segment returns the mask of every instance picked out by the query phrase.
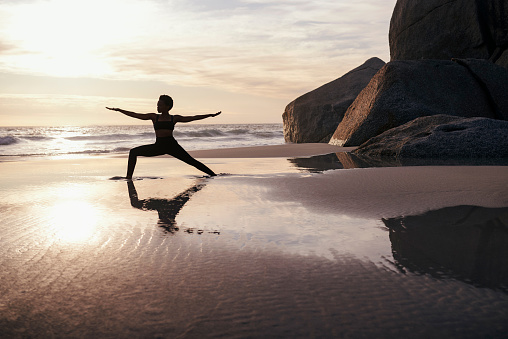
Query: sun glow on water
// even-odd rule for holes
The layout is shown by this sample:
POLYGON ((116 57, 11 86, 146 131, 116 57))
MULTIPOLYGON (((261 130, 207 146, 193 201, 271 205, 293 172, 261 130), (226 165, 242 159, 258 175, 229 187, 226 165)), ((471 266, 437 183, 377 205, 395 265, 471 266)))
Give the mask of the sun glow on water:
POLYGON ((96 208, 91 204, 84 201, 72 200, 57 203, 50 209, 52 230, 54 233, 56 238, 67 243, 85 243, 92 239, 96 231, 99 218, 96 208))
POLYGON ((74 245, 79 244, 89 244, 95 240, 99 231, 99 223, 105 217, 99 205, 95 204, 93 198, 94 192, 90 192, 88 185, 66 184, 56 188, 50 192, 40 193, 45 195, 46 199, 50 199, 51 203, 44 209, 48 223, 49 236, 57 241, 74 245))

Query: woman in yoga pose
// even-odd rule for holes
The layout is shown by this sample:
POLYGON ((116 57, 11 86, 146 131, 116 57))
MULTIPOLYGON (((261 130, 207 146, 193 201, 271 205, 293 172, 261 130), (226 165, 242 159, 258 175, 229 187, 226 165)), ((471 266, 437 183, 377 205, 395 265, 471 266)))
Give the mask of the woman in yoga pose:
POLYGON ((222 113, 189 116, 171 115, 169 113, 173 106, 173 101, 171 97, 167 95, 161 95, 157 104, 157 111, 162 114, 150 113, 143 114, 128 111, 118 108, 112 108, 106 107, 107 109, 120 112, 128 116, 143 120, 152 120, 156 136, 156 140, 155 144, 146 145, 137 147, 130 150, 128 163, 127 174, 126 178, 131 180, 137 160, 137 156, 145 156, 149 157, 167 154, 172 156, 206 173, 211 176, 217 175, 204 164, 198 161, 188 154, 178 143, 173 136, 174 125, 179 122, 184 123, 216 116, 222 113))

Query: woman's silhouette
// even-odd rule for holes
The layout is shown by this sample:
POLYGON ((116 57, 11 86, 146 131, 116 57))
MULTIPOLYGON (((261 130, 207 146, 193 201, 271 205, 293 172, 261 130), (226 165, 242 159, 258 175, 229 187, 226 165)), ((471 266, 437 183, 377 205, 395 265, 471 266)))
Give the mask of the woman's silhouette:
POLYGON ((216 116, 222 113, 189 116, 171 115, 169 113, 173 106, 173 99, 167 95, 161 95, 157 104, 157 111, 162 114, 150 113, 143 114, 128 111, 118 108, 112 108, 106 107, 107 109, 120 112, 128 116, 143 120, 152 120, 156 136, 156 140, 155 144, 145 145, 130 149, 126 179, 132 179, 133 174, 137 160, 137 156, 145 156, 149 157, 167 154, 172 156, 206 173, 211 176, 217 175, 204 164, 198 161, 188 154, 178 143, 173 136, 174 125, 179 122, 184 123, 216 116))
POLYGON ((127 182, 131 206, 143 210, 157 210, 159 217, 158 225, 165 229, 168 233, 174 233, 180 229, 176 225, 176 217, 185 204, 189 201, 192 195, 206 186, 205 182, 198 182, 194 185, 171 199, 159 199, 153 198, 140 200, 132 180, 127 182))

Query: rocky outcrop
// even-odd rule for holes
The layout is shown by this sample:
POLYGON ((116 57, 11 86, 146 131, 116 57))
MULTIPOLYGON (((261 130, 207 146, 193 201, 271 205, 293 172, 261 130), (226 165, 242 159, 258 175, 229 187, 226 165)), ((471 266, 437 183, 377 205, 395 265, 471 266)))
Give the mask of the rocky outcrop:
POLYGON ((420 1, 410 0, 398 0, 393 13, 390 24, 389 36, 391 60, 405 60, 436 59, 449 60, 453 58, 466 58, 487 59, 508 69, 508 0, 424 0, 420 1))
POLYGON ((442 114, 465 117, 484 117, 498 119, 508 119, 508 70, 484 60, 458 60, 454 61, 434 60, 394 61, 385 65, 371 80, 348 109, 329 143, 341 146, 357 146, 378 135, 392 128, 399 126, 419 117, 442 114))
POLYGON ((462 66, 466 67, 470 73, 481 87, 489 103, 489 107, 495 118, 500 119, 508 120, 508 71, 500 67, 494 66, 489 62, 485 62, 481 60, 473 59, 452 59, 462 66))
POLYGON ((418 118, 408 123, 385 132, 380 135, 370 139, 352 153, 358 155, 372 157, 411 158, 447 158, 508 158, 508 121, 483 118, 464 118, 446 115, 437 115, 418 118))
POLYGON ((342 119, 347 109, 374 75, 385 63, 381 60, 377 58, 371 58, 362 65, 354 69, 343 76, 310 92, 305 94, 288 104, 283 115, 284 137, 287 142, 303 143, 306 142, 328 142, 342 119))
POLYGON ((339 84, 339 79, 302 96, 287 106, 283 116, 285 140, 291 142, 325 142, 329 139, 330 144, 342 146, 357 146, 390 129, 399 126, 419 117, 443 114, 464 117, 481 117, 508 120, 508 37, 508 0, 398 0, 391 19, 389 33, 391 61, 376 73, 365 88, 356 97, 355 90, 342 97, 335 93, 340 86, 341 93, 347 93, 347 87, 352 86, 346 81, 339 84), (330 139, 329 128, 337 127, 330 139), (344 113, 344 108, 351 104, 344 113))

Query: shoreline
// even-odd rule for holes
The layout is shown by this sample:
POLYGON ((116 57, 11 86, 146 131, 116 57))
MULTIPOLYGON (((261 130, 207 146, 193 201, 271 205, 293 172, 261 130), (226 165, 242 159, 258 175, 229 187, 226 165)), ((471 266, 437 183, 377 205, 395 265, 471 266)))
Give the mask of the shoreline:
MULTIPOLYGON (((257 159, 263 159, 275 161, 286 159, 293 162, 295 166, 305 166, 309 169, 313 168, 318 171, 340 169, 394 167, 434 167, 451 166, 455 167, 470 166, 508 166, 508 158, 455 158, 445 159, 439 158, 419 159, 398 159, 390 157, 364 157, 350 153, 358 147, 344 147, 320 143, 287 143, 285 144, 238 147, 231 147, 191 150, 187 152, 196 159, 204 159, 203 163, 229 159, 239 161, 243 159, 250 161, 257 159)), ((0 156, 0 163, 59 161, 64 162, 71 162, 102 159, 127 159, 129 151, 127 150, 121 153, 86 153, 54 155, 19 156, 0 156)), ((174 158, 168 154, 154 157, 139 157, 138 160, 143 161, 149 159, 174 158)))
MULTIPOLYGON (((321 143, 304 143, 300 144, 288 143, 287 144, 224 148, 189 150, 188 153, 196 158, 242 158, 246 159, 251 158, 279 158, 308 157, 333 153, 340 153, 349 152, 357 148, 355 147, 342 147, 321 143)), ((13 155, 0 156, 0 162, 9 162, 38 160, 64 160, 85 159, 90 158, 94 159, 101 158, 128 158, 128 150, 122 153, 100 153, 49 155, 35 155, 33 156, 13 155)), ((156 156, 160 157, 172 158, 168 155, 156 156)))

